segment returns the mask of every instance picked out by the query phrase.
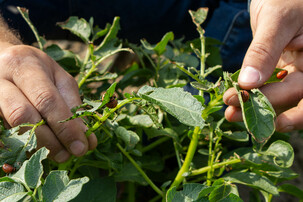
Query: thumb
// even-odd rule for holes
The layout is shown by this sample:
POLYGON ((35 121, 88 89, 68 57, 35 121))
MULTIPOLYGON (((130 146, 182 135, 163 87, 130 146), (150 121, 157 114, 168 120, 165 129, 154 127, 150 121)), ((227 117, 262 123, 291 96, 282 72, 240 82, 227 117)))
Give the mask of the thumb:
POLYGON ((253 88, 257 88, 263 85, 266 80, 270 77, 274 70, 284 49, 294 36, 296 32, 296 29, 293 23, 289 23, 290 19, 286 17, 283 18, 279 17, 274 17, 278 15, 278 14, 264 12, 260 11, 258 18, 263 20, 255 20, 255 29, 254 38, 246 53, 242 66, 238 80, 240 87, 248 90, 253 88))

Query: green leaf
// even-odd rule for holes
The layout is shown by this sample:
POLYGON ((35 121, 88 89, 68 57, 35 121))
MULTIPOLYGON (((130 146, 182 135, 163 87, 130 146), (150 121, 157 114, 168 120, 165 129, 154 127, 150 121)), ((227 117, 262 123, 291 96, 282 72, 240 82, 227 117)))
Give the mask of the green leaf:
POLYGON ((132 52, 132 50, 128 48, 122 48, 122 45, 119 41, 117 37, 117 34, 120 28, 120 26, 119 22, 120 18, 119 17, 115 17, 113 21, 113 23, 102 42, 101 43, 95 50, 93 54, 96 56, 96 60, 95 63, 98 64, 99 64, 107 58, 119 52, 123 51, 127 51, 132 52))
POLYGON ((209 201, 212 202, 216 202, 220 200, 225 198, 226 197, 232 192, 232 188, 231 185, 224 183, 224 184, 219 186, 212 191, 209 196, 209 201))
POLYGON ((130 163, 126 163, 123 167, 121 171, 118 173, 114 174, 115 180, 115 181, 120 182, 128 181, 131 182, 136 182, 142 185, 147 185, 147 183, 146 181, 135 167, 130 163))
POLYGON ((246 185, 255 188, 263 190, 274 195, 278 195, 279 193, 277 189, 271 181, 267 178, 263 176, 259 175, 255 173, 249 172, 232 172, 222 177, 227 181, 229 181, 233 183, 237 183, 246 185))
POLYGON ((196 89, 204 91, 210 91, 214 89, 216 87, 214 83, 210 82, 207 80, 203 80, 200 82, 195 82, 197 81, 190 82, 191 86, 195 88, 196 89))
POLYGON ((93 32, 92 42, 93 41, 94 41, 107 34, 111 26, 109 23, 108 23, 104 29, 100 29, 98 26, 94 27, 93 32))
POLYGON ((291 184, 284 184, 278 187, 278 189, 279 192, 284 192, 294 196, 300 199, 301 200, 303 200, 303 191, 296 186, 291 184))
POLYGON ((86 177, 75 179, 74 179, 70 181, 67 175, 67 171, 51 171, 49 175, 47 177, 45 181, 45 183, 42 189, 43 200, 47 202, 56 201, 68 201, 74 198, 79 194, 81 190, 83 185, 89 181, 90 180, 86 177))
POLYGON ((71 16, 66 22, 58 23, 58 24, 62 29, 66 29, 68 30, 77 36, 81 38, 84 42, 88 44, 90 41, 89 36, 90 38, 91 32, 92 32, 91 27, 87 21, 85 19, 76 17, 77 16, 71 16))
POLYGON ((229 131, 225 131, 223 134, 223 136, 229 139, 241 142, 245 142, 249 141, 249 137, 246 131, 234 131, 236 132, 229 131))
POLYGON ((200 194, 203 190, 208 188, 208 186, 202 184, 194 183, 187 183, 189 184, 184 184, 183 188, 184 189, 180 191, 176 191, 176 187, 173 187, 168 190, 166 197, 167 202, 182 201, 192 202, 197 201, 201 201, 199 200, 205 201, 201 199, 200 194))
POLYGON ((161 68, 159 72, 158 85, 158 87, 170 88, 175 87, 182 87, 186 85, 187 83, 187 77, 185 77, 185 74, 174 65, 168 63, 161 68))
POLYGON ((174 187, 172 187, 167 191, 166 196, 166 202, 173 202, 173 200, 177 192, 175 185, 174 187))
POLYGON ((111 83, 111 86, 107 89, 105 93, 102 97, 102 102, 101 106, 98 107, 98 109, 99 109, 109 102, 111 97, 112 97, 115 91, 115 89, 117 84, 115 81, 112 85, 111 83))
POLYGON ((191 16, 194 23, 198 26, 200 26, 205 20, 207 16, 208 10, 207 8, 200 8, 196 11, 194 11, 190 10, 189 12, 191 16))
POLYGON ((150 170, 156 172, 161 172, 164 168, 164 161, 162 157, 162 156, 155 154, 153 155, 145 155, 139 159, 138 160, 140 161, 142 169, 150 170))
POLYGON ((275 112, 271 104, 262 92, 258 89, 252 89, 249 93, 249 101, 243 102, 240 90, 238 85, 234 83, 234 86, 237 90, 242 110, 243 119, 246 127, 249 132, 253 137, 256 141, 256 142, 261 144, 265 144, 268 139, 272 136, 275 130, 274 120, 276 116, 275 112))
POLYGON ((148 93, 144 94, 139 90, 138 94, 144 99, 160 106, 164 110, 169 113, 176 118, 182 123, 191 126, 197 126, 204 127, 204 121, 202 117, 202 110, 204 109, 201 103, 190 94, 191 93, 186 92, 181 88, 172 88, 168 89, 160 88, 147 88, 143 91, 150 90, 148 93))
POLYGON ((48 46, 45 50, 46 53, 57 62, 68 72, 71 74, 74 74, 79 73, 81 63, 77 55, 76 56, 73 52, 61 49, 58 45, 54 44, 48 46))
POLYGON ((275 157, 274 160, 275 164, 279 166, 284 168, 288 168, 292 166, 294 159, 294 152, 292 146, 288 143, 279 139, 271 144, 265 153, 265 154, 270 155, 275 157))
POLYGON ((5 182, 0 182, 0 200, 5 202, 18 201, 25 197, 27 194, 27 193, 22 185, 14 182, 3 181, 5 182))
POLYGON ((275 156, 267 155, 266 156, 266 152, 254 153, 249 152, 245 154, 241 157, 245 160, 244 162, 247 166, 252 168, 258 172, 262 171, 265 175, 276 178, 280 180, 286 180, 286 179, 290 180, 295 178, 299 175, 288 168, 283 168, 276 164, 274 161, 275 156))
POLYGON ((5 148, 0 148, 0 162, 1 166, 4 163, 8 163, 19 169, 20 165, 26 160, 26 152, 30 152, 34 150, 36 147, 37 143, 36 138, 34 130, 31 136, 31 130, 26 131, 26 132, 21 135, 18 134, 21 127, 25 127, 28 126, 32 127, 32 125, 26 124, 22 124, 9 130, 4 131, 2 137, 1 135, 1 140, 2 142, 5 146, 5 148))
POLYGON ((108 46, 108 44, 112 44, 112 41, 116 42, 117 36, 117 34, 120 28, 120 17, 115 17, 111 26, 104 39, 101 44, 97 47, 96 51, 97 53, 101 51, 102 49, 106 49, 106 46, 108 46))
POLYGON ((163 54, 166 50, 166 45, 167 47, 168 42, 174 40, 174 36, 173 32, 169 32, 165 34, 162 38, 160 42, 159 42, 155 45, 151 45, 145 40, 141 40, 141 42, 144 48, 148 49, 146 50, 151 50, 155 51, 155 53, 159 56, 163 54))
POLYGON ((143 115, 127 116, 127 118, 132 125, 142 127, 147 127, 147 128, 152 126, 153 124, 153 122, 149 115, 145 115, 141 114, 143 115))
POLYGON ((228 196, 218 201, 221 202, 243 202, 243 200, 238 196, 232 193, 231 192, 228 196))
POLYGON ((83 187, 79 195, 71 201, 74 202, 84 202, 82 201, 97 202, 101 201, 108 202, 116 202, 117 190, 116 184, 113 177, 106 177, 104 178, 100 178, 91 180, 83 186, 83 187))
POLYGON ((199 60, 194 56, 187 53, 182 53, 178 55, 173 57, 173 61, 180 63, 181 63, 185 66, 193 67, 196 68, 199 64, 199 60))
POLYGON ((169 128, 160 129, 152 127, 150 128, 146 128, 145 127, 144 132, 147 134, 148 138, 152 138, 160 136, 166 136, 170 137, 175 140, 179 139, 178 138, 178 135, 173 129, 169 128))
POLYGON ((122 140, 125 144, 127 148, 127 150, 130 150, 134 148, 139 141, 140 139, 138 135, 136 133, 121 126, 118 126, 114 131, 118 138, 122 140))
POLYGON ((33 154, 29 160, 25 161, 20 169, 13 176, 12 174, 12 179, 20 181, 28 186, 29 188, 34 189, 40 186, 41 182, 40 180, 42 176, 43 172, 43 166, 41 162, 42 160, 46 159, 49 152, 45 147, 43 147, 33 154))
POLYGON ((168 42, 174 40, 174 36, 173 32, 170 32, 166 33, 163 37, 160 42, 158 42, 154 49, 154 50, 158 55, 162 55, 166 50, 166 45, 167 47, 168 42))

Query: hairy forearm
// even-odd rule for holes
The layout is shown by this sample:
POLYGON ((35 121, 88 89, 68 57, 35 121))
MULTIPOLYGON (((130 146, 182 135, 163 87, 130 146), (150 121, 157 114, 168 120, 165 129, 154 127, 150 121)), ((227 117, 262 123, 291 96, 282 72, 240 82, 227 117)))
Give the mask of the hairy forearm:
POLYGON ((7 46, 14 45, 18 45, 22 44, 21 40, 20 40, 19 36, 16 32, 9 28, 9 27, 1 15, 0 16, 0 48, 5 48, 7 46))

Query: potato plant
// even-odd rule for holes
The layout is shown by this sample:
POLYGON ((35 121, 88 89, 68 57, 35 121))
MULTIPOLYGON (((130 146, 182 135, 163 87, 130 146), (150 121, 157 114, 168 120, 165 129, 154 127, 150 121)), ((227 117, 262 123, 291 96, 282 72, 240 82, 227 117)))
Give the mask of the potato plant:
MULTIPOLYGON (((245 198, 254 201, 270 201, 281 192, 285 192, 303 200, 303 191, 286 182, 299 176, 291 168, 294 158, 293 147, 287 142, 288 134, 275 133, 274 119, 276 115, 270 103, 260 90, 256 89, 246 92, 244 101, 243 94, 237 83, 238 72, 232 74, 221 71, 219 51, 220 42, 204 36, 204 31, 201 26, 207 15, 207 9, 203 8, 193 11, 189 11, 200 37, 194 40, 186 42, 182 39, 175 39, 172 32, 166 33, 159 42, 154 45, 145 40, 141 40, 141 44, 133 44, 118 38, 119 16, 103 29, 93 25, 93 18, 88 21, 73 16, 58 25, 79 37, 87 46, 86 56, 82 59, 71 51, 61 49, 57 44, 45 46, 45 41, 37 32, 30 20, 26 9, 18 8, 34 32, 40 49, 44 51, 77 79, 80 93, 83 98, 83 104, 73 109, 73 116, 62 122, 81 117, 88 127, 85 136, 95 133, 98 139, 98 147, 82 157, 73 157, 66 163, 58 164, 47 159, 48 150, 44 148, 36 150, 35 129, 46 122, 42 121, 36 124, 24 124, 8 130, 2 126, 1 135, 0 165, 9 164, 15 168, 11 172, 1 173, 0 184, 0 199, 4 201, 165 201, 241 201, 245 198), (224 115, 223 93, 232 86, 237 89, 245 123, 230 123, 225 120, 224 115), (125 69, 115 72, 109 72, 113 62, 105 62, 109 57, 121 52, 135 53, 138 59, 125 69), (21 136, 17 133, 21 127, 32 127, 21 136), (249 196, 244 196, 238 186, 249 190, 249 196), (125 93, 126 87, 132 87, 135 91, 125 93)), ((268 83, 282 80, 275 75, 281 70, 277 68, 268 83)))

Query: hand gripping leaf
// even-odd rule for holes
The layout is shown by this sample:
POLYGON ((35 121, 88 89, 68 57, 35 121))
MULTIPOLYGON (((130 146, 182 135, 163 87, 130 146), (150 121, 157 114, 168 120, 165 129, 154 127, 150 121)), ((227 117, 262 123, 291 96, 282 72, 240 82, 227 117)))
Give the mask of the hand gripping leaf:
POLYGON ((237 91, 241 106, 242 112, 243 120, 248 131, 252 136, 257 143, 265 144, 268 139, 272 136, 275 130, 274 120, 276 116, 275 112, 271 104, 262 92, 258 89, 252 89, 249 93, 249 99, 245 102, 243 102, 240 90, 239 85, 235 83, 233 84, 237 91))

